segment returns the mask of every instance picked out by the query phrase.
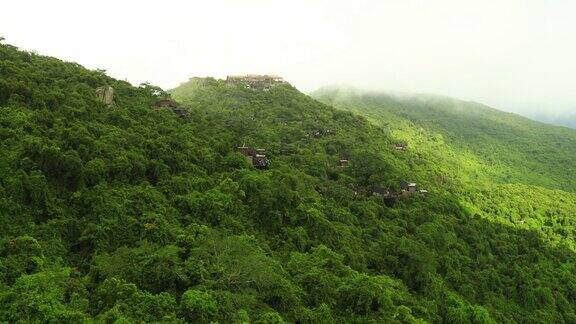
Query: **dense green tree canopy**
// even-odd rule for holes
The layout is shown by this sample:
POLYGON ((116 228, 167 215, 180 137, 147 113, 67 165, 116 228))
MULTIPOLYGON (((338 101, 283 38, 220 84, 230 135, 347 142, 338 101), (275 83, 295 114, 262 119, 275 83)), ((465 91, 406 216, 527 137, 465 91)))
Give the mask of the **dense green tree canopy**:
MULTIPOLYGON (((409 116, 361 105, 339 105, 337 109, 308 97, 287 84, 261 90, 227 85, 223 80, 193 78, 170 92, 189 114, 181 116, 168 109, 155 109, 155 102, 165 96, 163 90, 145 83, 137 88, 74 64, 0 45, 0 296, 0 322, 110 322, 302 322, 306 323, 359 322, 421 323, 426 322, 576 322, 575 179, 562 175, 551 163, 560 160, 569 171, 576 149, 558 135, 556 144, 540 144, 551 156, 526 149, 539 145, 534 136, 518 139, 519 129, 492 137, 469 135, 462 130, 417 122, 409 116), (397 194, 403 181, 413 181, 430 193, 388 200, 372 193, 374 188, 386 188, 397 194), (271 162, 268 169, 257 170, 234 147, 242 144, 264 149, 271 162), (114 104, 105 106, 94 93, 102 85, 114 88, 114 104), (513 154, 507 159, 499 139, 510 135, 509 148, 513 154), (400 139, 410 144, 405 151, 393 148, 400 139), (342 156, 349 160, 348 166, 339 166, 342 156)), ((456 123, 467 130, 482 129, 463 113, 456 123)), ((540 125, 536 135, 554 131, 540 125)), ((442 101, 429 104, 441 110, 442 101)), ((420 111, 427 103, 412 104, 420 111)))

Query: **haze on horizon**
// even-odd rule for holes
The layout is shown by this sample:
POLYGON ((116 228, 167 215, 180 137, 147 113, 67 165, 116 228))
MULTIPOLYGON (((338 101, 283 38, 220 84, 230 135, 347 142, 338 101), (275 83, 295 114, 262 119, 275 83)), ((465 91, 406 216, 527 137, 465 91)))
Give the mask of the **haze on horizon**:
POLYGON ((432 93, 481 102, 500 109, 531 115, 568 115, 576 110, 576 2, 560 0, 493 0, 473 1, 451 0, 424 1, 406 0, 304 1, 228 0, 188 2, 172 0, 162 1, 121 1, 102 0, 88 4, 77 1, 39 1, 21 0, 3 3, 0 35, 6 38, 5 42, 25 49, 79 63, 91 69, 106 69, 109 75, 138 84, 145 81, 169 89, 193 76, 212 76, 222 78, 229 74, 278 74, 303 91, 312 91, 325 85, 345 84, 369 90, 383 90, 399 92, 432 93))

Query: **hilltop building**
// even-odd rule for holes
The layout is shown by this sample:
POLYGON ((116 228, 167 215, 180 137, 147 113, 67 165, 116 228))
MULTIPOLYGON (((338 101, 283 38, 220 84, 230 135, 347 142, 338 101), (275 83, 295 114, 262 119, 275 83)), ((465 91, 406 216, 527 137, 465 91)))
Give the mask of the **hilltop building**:
POLYGON ((282 77, 274 75, 260 75, 248 74, 250 75, 236 76, 227 76, 226 80, 227 84, 232 85, 236 85, 240 84, 244 85, 248 88, 264 89, 268 89, 275 85, 282 84, 286 83, 282 77))

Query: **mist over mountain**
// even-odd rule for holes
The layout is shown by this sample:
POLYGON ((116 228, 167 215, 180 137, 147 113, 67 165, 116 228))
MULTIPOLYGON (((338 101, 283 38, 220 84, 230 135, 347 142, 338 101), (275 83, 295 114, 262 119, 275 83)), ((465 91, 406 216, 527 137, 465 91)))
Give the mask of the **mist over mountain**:
POLYGON ((533 119, 551 124, 568 127, 576 129, 576 113, 554 114, 540 114, 536 113, 530 114, 526 114, 533 119))

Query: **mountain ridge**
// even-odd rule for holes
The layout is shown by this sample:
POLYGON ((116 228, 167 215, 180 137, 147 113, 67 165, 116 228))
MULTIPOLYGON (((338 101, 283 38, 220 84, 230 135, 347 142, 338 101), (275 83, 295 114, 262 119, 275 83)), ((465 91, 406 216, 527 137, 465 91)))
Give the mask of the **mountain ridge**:
POLYGON ((540 125, 544 125, 563 129, 567 128, 572 131, 573 127, 548 122, 544 119, 531 117, 520 113, 495 108, 481 102, 472 100, 465 100, 450 96, 440 94, 430 93, 392 92, 381 90, 366 90, 356 87, 341 85, 328 85, 307 93, 309 95, 314 98, 318 98, 326 100, 334 100, 337 102, 339 98, 344 97, 379 96, 383 96, 395 99, 399 101, 412 99, 425 101, 444 100, 448 102, 452 102, 456 105, 460 105, 465 108, 460 110, 460 112, 479 113, 479 111, 490 112, 503 116, 512 116, 517 119, 522 119, 527 122, 532 122, 540 125), (342 93, 342 95, 336 94, 337 93, 342 93))

